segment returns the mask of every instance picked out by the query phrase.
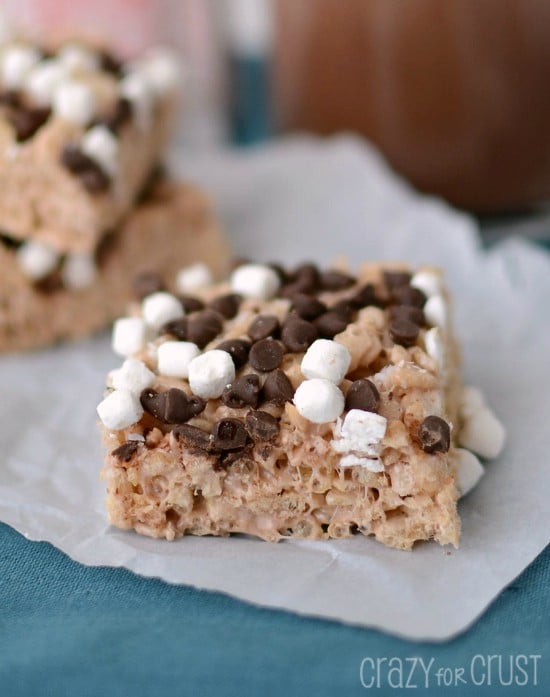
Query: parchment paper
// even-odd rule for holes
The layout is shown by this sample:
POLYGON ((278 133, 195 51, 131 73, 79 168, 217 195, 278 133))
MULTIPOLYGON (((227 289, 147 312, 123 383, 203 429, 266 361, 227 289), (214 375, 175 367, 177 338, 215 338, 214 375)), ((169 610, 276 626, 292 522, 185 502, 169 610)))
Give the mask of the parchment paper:
POLYGON ((29 355, 0 358, 2 465, 0 469, 0 519, 34 540, 47 540, 79 562, 90 565, 123 566, 139 574, 220 591, 254 603, 379 628, 412 639, 444 640, 467 628, 499 592, 548 544, 550 525, 550 428, 548 353, 550 346, 550 258, 522 241, 509 241, 487 254, 480 253, 474 221, 435 200, 418 196, 392 173, 373 150, 348 137, 325 143, 301 139, 242 155, 184 156, 183 170, 214 193, 238 254, 293 263, 308 257, 325 263, 344 251, 351 260, 394 258, 441 264, 447 271, 455 299, 457 330, 463 342, 466 379, 481 386, 508 430, 508 445, 500 460, 489 464, 483 481, 460 505, 463 522, 462 546, 458 551, 431 544, 420 545, 411 553, 395 551, 362 537, 332 542, 286 541, 276 545, 242 537, 224 539, 188 537, 172 543, 145 538, 107 526, 98 474, 102 461, 95 414, 107 371, 118 364, 106 336, 29 355))

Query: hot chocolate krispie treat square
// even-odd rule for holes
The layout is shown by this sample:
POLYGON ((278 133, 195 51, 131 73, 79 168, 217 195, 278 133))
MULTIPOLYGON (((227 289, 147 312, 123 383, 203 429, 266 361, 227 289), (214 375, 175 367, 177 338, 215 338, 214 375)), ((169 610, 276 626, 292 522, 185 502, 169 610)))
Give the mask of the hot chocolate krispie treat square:
POLYGON ((218 227, 209 199, 191 184, 158 180, 119 227, 104 236, 94 253, 71 253, 58 255, 51 261, 47 254, 29 253, 29 247, 19 241, 0 234, 0 264, 3 272, 0 287, 0 352, 38 348, 58 341, 79 338, 105 327, 122 313, 132 298, 132 279, 138 275, 145 292, 162 289, 161 276, 173 276, 181 264, 203 263, 209 265, 212 275, 223 278, 229 269, 229 254, 227 245, 218 227))
POLYGON ((288 538, 328 539, 361 533, 393 547, 409 550, 420 539, 458 545, 461 527, 456 505, 460 487, 469 489, 482 471, 478 459, 466 449, 457 447, 463 427, 470 428, 466 440, 486 455, 496 455, 502 444, 502 428, 473 390, 463 392, 458 366, 458 353, 451 327, 448 295, 439 270, 364 265, 357 274, 305 264, 291 271, 276 265, 246 264, 237 267, 226 284, 210 284, 199 267, 180 270, 171 291, 152 292, 114 325, 113 349, 126 360, 108 376, 106 394, 98 409, 107 453, 103 476, 106 482, 109 519, 117 527, 171 540, 186 534, 207 535, 252 534, 270 542, 288 538))
POLYGON ((79 41, 69 41, 55 46, 19 39, 0 44, 0 224, 3 232, 13 238, 25 241, 43 255, 50 254, 93 252, 105 232, 115 229, 130 210, 162 157, 170 132, 181 80, 181 68, 170 53, 162 49, 152 50, 138 59, 124 62, 110 52, 79 41))

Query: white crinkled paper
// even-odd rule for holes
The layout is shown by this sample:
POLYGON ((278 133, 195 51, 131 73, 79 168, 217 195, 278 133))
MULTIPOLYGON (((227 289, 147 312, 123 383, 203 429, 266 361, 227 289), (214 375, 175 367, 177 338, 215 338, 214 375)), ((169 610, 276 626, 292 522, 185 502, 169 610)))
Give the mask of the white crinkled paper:
POLYGON ((443 640, 465 629, 548 543, 550 526, 549 408, 550 256, 520 241, 509 241, 485 255, 480 252, 474 222, 438 201, 419 196, 393 174, 374 151, 351 138, 326 142, 294 140, 247 154, 185 159, 185 171, 215 194, 238 255, 295 263, 308 257, 326 263, 343 253, 354 262, 364 259, 405 259, 415 263, 434 263, 445 267, 455 300, 457 330, 463 344, 466 380, 480 386, 508 430, 508 443, 500 460, 490 463, 480 485, 459 505, 464 527, 459 551, 423 543, 411 553, 395 551, 363 537, 331 542, 287 541, 276 545, 242 537, 226 539, 188 537, 168 544, 107 526, 98 473, 102 463, 95 411, 108 371, 121 363, 110 351, 108 336, 32 354, 0 358, 0 424, 3 452, 0 474, 0 518, 33 540, 47 540, 83 564, 124 566, 140 574, 225 592, 254 603, 379 628, 408 638, 443 640))

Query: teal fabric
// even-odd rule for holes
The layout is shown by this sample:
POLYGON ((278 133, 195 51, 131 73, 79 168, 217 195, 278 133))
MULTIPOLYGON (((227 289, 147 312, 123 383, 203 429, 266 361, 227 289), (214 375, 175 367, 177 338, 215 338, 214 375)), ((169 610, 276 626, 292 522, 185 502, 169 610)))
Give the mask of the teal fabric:
MULTIPOLYGON (((401 658, 406 681, 411 664, 403 659, 421 656, 426 664, 434 657, 428 690, 424 688, 422 671, 417 665, 410 682, 418 685, 415 695, 550 695, 550 600, 550 547, 503 593, 472 629, 452 642, 438 645, 410 643, 377 632, 250 606, 226 596, 139 577, 123 569, 83 567, 46 543, 30 542, 5 525, 0 525, 0 696, 13 697, 207 696, 314 695, 319 697, 340 695, 399 694, 400 689, 391 690, 383 673, 380 688, 361 686, 360 667, 364 658, 401 658), (469 669, 473 656, 503 655, 537 655, 537 686, 531 670, 526 687, 461 685, 445 689, 436 685, 434 667, 469 669)), ((479 682, 487 672, 478 660, 475 679, 479 682)), ((372 678, 367 662, 362 678, 366 684, 372 678)))

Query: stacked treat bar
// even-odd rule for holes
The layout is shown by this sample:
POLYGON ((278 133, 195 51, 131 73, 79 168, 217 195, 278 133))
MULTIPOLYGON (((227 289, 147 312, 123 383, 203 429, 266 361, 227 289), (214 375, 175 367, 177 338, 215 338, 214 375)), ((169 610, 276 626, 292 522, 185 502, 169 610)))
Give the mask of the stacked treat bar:
POLYGON ((451 328, 448 297, 439 271, 427 268, 416 271, 365 265, 357 275, 334 269, 323 271, 308 263, 290 272, 276 265, 245 264, 234 270, 227 284, 212 284, 199 266, 182 270, 169 285, 175 292, 145 288, 128 314, 114 325, 113 349, 127 360, 108 376, 106 396, 98 408, 108 453, 103 473, 107 483, 107 504, 112 524, 148 535, 170 539, 185 535, 248 533, 265 539, 346 537, 359 531, 395 548, 410 549, 416 541, 434 539, 442 544, 458 544, 460 528, 456 499, 473 485, 484 469, 470 448, 485 457, 496 457, 503 443, 504 431, 475 389, 463 389, 459 375, 457 351, 451 328))
POLYGON ((171 129, 181 80, 179 66, 166 50, 152 50, 140 59, 124 63, 109 52, 81 42, 69 42, 52 47, 16 40, 0 45, 0 258, 3 274, 0 290, 0 350, 19 350, 85 334, 104 325, 120 313, 128 300, 132 276, 145 268, 171 274, 178 264, 208 259, 217 273, 224 269, 226 255, 205 196, 191 187, 164 181, 158 169, 171 129))

